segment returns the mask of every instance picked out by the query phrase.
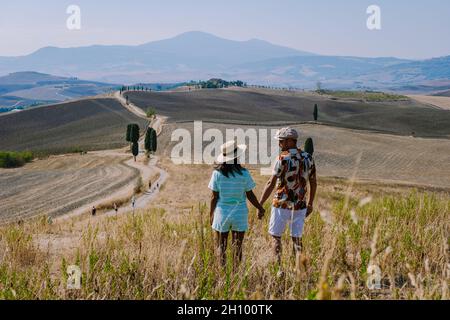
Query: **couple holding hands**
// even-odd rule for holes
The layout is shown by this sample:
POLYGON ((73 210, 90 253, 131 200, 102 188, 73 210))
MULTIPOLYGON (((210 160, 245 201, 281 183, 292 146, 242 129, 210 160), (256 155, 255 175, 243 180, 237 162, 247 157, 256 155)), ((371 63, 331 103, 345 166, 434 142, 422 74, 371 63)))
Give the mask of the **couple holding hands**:
POLYGON ((312 213, 314 200, 317 186, 315 165, 312 156, 297 147, 298 131, 289 127, 278 130, 275 139, 279 141, 281 152, 276 161, 271 177, 266 185, 259 201, 252 191, 256 185, 249 172, 239 164, 238 160, 246 149, 246 145, 238 145, 233 141, 224 144, 221 148, 222 154, 217 158, 218 165, 212 175, 209 186, 212 192, 210 211, 210 216, 212 227, 216 232, 222 266, 226 266, 226 252, 229 233, 232 232, 232 245, 234 253, 234 266, 242 260, 242 246, 245 234, 248 230, 248 217, 247 198, 258 211, 258 218, 262 219, 265 213, 264 204, 276 188, 275 195, 273 199, 269 228, 269 233, 274 239, 274 252, 280 265, 282 252, 281 239, 287 224, 289 224, 295 254, 300 253, 302 245, 301 240, 305 219, 312 213), (310 186, 309 200, 306 204, 306 195, 308 181, 310 186))

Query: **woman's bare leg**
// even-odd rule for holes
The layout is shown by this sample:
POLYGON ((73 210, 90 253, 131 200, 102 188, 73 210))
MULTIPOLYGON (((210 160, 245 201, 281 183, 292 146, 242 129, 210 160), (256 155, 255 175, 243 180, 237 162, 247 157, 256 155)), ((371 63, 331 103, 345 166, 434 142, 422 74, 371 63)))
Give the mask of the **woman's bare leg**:
POLYGON ((233 257, 233 265, 235 269, 241 262, 242 260, 242 249, 245 232, 237 232, 233 231, 232 233, 232 237, 233 257))
POLYGON ((226 255, 227 243, 229 232, 224 233, 216 232, 216 236, 218 245, 220 260, 222 266, 225 267, 226 265, 226 255))

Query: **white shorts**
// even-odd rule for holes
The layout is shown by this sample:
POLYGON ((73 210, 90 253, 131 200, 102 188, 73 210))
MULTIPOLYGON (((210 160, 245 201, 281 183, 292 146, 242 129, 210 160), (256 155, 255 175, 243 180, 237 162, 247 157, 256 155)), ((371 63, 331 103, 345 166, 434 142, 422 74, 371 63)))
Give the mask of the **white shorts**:
POLYGON ((285 230, 287 222, 290 228, 291 233, 291 237, 299 238, 302 237, 305 218, 307 213, 307 209, 295 211, 287 209, 276 208, 272 207, 271 216, 269 226, 269 233, 273 236, 277 237, 281 237, 285 230))

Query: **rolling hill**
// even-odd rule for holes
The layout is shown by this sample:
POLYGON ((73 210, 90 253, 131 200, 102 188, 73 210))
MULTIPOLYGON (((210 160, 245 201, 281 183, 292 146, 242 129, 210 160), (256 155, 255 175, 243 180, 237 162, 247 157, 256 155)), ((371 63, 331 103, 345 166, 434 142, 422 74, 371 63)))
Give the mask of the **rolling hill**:
POLYGON ((104 83, 80 80, 76 78, 68 78, 28 71, 29 72, 20 72, 12 73, 6 76, 0 77, 0 111, 6 112, 15 109, 23 109, 30 106, 59 102, 71 99, 101 94, 109 90, 113 85, 104 83))
POLYGON ((447 90, 449 91, 440 92, 436 94, 435 95, 435 96, 439 96, 450 97, 450 90, 447 90))
POLYGON ((282 125, 288 123, 297 123, 313 121, 313 113, 314 103, 319 105, 319 122, 333 126, 367 130, 403 135, 413 135, 423 137, 450 137, 450 112, 433 108, 411 100, 405 101, 368 103, 355 101, 333 100, 316 95, 268 90, 241 89, 237 90, 216 90, 212 89, 187 92, 158 93, 154 92, 131 92, 127 93, 131 102, 144 109, 150 106, 155 108, 158 114, 169 117, 169 122, 182 122, 199 120, 220 123, 268 125, 282 125))
POLYGON ((142 129, 146 126, 147 121, 136 116, 128 111, 117 100, 104 98, 106 99, 93 99, 76 101, 57 105, 35 108, 21 112, 0 116, 0 150, 15 151, 29 150, 44 154, 63 153, 79 150, 100 150, 126 146, 125 135, 127 123, 138 123, 142 129))

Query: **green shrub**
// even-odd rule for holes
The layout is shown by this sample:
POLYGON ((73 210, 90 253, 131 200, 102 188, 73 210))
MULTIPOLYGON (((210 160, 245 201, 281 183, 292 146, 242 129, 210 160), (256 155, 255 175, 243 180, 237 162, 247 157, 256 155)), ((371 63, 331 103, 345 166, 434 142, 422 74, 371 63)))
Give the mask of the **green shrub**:
POLYGON ((33 160, 33 155, 30 151, 27 151, 23 152, 0 152, 0 168, 15 168, 20 167, 33 160))
POLYGON ((149 118, 151 118, 155 116, 156 114, 156 110, 153 108, 148 108, 146 112, 146 116, 149 118))

